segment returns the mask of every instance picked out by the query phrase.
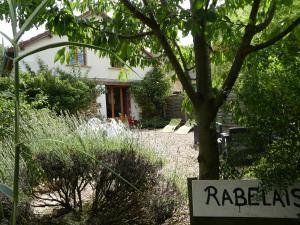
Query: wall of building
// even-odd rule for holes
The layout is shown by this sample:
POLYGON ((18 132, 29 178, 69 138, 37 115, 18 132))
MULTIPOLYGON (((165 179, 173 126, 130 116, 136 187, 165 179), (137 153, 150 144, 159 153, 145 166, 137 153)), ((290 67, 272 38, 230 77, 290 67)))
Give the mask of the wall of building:
MULTIPOLYGON (((66 71, 70 72, 75 69, 75 72, 79 70, 81 74, 86 76, 91 79, 95 79, 100 82, 109 80, 111 82, 115 81, 120 83, 119 76, 120 68, 111 67, 110 60, 108 57, 99 57, 98 53, 93 50, 89 49, 86 50, 86 66, 73 66, 65 64, 61 64, 60 62, 54 62, 55 56, 58 50, 63 47, 49 49, 35 54, 34 54, 23 59, 20 63, 20 69, 24 71, 26 69, 25 64, 28 64, 35 72, 38 68, 38 59, 40 59, 50 68, 48 69, 53 69, 58 67, 66 71)), ((26 53, 43 46, 59 42, 67 41, 67 37, 59 37, 54 35, 51 37, 46 37, 42 39, 38 40, 31 44, 25 47, 25 49, 21 50, 20 54, 26 53)), ((143 79, 146 73, 152 69, 148 67, 143 69, 139 67, 135 67, 137 68, 133 68, 134 72, 126 69, 127 73, 127 77, 128 81, 134 81, 143 79)), ((100 107, 98 111, 100 112, 103 117, 107 117, 106 108, 106 99, 105 94, 101 94, 103 95, 97 97, 96 101, 100 107)), ((131 109, 132 117, 139 118, 138 114, 140 110, 136 103, 134 101, 131 97, 131 109)))

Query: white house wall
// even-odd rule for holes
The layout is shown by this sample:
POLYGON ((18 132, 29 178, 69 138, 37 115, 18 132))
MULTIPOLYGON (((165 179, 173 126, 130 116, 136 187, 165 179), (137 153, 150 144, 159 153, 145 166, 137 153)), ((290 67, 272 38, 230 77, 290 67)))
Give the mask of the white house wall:
MULTIPOLYGON (((87 49, 86 54, 86 66, 75 67, 59 63, 61 62, 54 62, 55 56, 58 50, 63 47, 58 47, 60 48, 55 48, 46 50, 27 57, 22 60, 20 64, 21 70, 25 71, 25 63, 29 65, 33 71, 38 71, 38 59, 40 59, 47 65, 49 69, 57 68, 58 67, 66 71, 71 72, 74 68, 80 70, 82 75, 88 74, 87 75, 88 78, 100 80, 107 80, 119 82, 118 78, 119 76, 120 69, 111 67, 109 57, 104 57, 100 58, 95 50, 87 49)), ((29 52, 40 47, 54 43, 60 42, 67 41, 67 37, 59 37, 54 35, 51 37, 46 37, 42 39, 38 40, 31 44, 25 47, 25 49, 21 50, 21 54, 29 52)), ((137 73, 127 70, 127 76, 128 80, 142 80, 145 74, 152 69, 148 67, 143 69, 138 67, 133 70, 137 73)), ((106 99, 105 94, 97 97, 96 101, 101 107, 99 110, 103 117, 107 117, 106 104, 106 99)), ((131 98, 131 116, 135 118, 135 119, 139 119, 139 112, 140 110, 137 104, 135 103, 133 98, 131 98)))
MULTIPOLYGON (((96 101, 97 107, 99 111, 98 114, 105 118, 107 118, 107 112, 106 97, 105 93, 102 94, 96 97, 96 101)), ((105 85, 101 85, 101 89, 102 87, 105 91, 105 85)))
POLYGON ((131 97, 130 105, 131 111, 131 117, 136 120, 139 120, 140 118, 140 113, 141 109, 137 103, 135 101, 133 97, 131 97))
MULTIPOLYGON (((81 70, 82 74, 88 73, 88 78, 105 79, 113 79, 118 80, 120 69, 111 67, 109 57, 104 57, 100 58, 93 50, 87 49, 86 58, 87 66, 74 67, 81 70)), ((55 48, 46 50, 27 57, 21 61, 20 65, 21 69, 25 70, 24 62, 26 62, 32 69, 36 71, 38 69, 37 60, 40 59, 51 69, 54 68, 59 67, 67 71, 71 71, 73 67, 68 65, 64 64, 63 65, 58 62, 54 63, 54 59, 57 52, 61 47, 55 48)), ((23 50, 21 50, 21 53, 26 53, 30 51, 49 44, 60 42, 67 41, 66 37, 51 36, 53 37, 47 37, 40 40, 36 41, 32 44, 28 46, 23 50)), ((137 74, 131 71, 127 70, 128 80, 141 80, 150 69, 149 67, 143 69, 139 67, 134 68, 134 70, 137 74)))

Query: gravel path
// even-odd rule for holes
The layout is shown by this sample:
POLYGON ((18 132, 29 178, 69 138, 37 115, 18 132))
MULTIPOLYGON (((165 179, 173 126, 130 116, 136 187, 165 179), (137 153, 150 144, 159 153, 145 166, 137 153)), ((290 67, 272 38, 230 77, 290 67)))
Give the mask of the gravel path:
POLYGON ((164 133, 160 130, 139 130, 139 134, 144 145, 148 146, 154 149, 164 157, 167 161, 165 168, 170 171, 174 171, 178 174, 182 175, 185 177, 192 177, 197 176, 198 172, 198 166, 197 159, 198 153, 194 147, 194 134, 195 133, 191 132, 186 135, 179 134, 173 133, 164 133))
MULTIPOLYGON (((167 161, 164 167, 164 172, 175 172, 181 179, 182 184, 186 189, 186 177, 194 177, 198 175, 198 163, 197 161, 198 151, 195 150, 194 145, 194 133, 192 132, 186 135, 184 135, 173 133, 164 133, 160 130, 138 130, 137 132, 140 136, 140 140, 144 145, 153 149, 163 156, 167 161)), ((182 225, 189 224, 189 215, 188 204, 186 201, 174 214, 174 216, 166 221, 163 225, 182 225)))

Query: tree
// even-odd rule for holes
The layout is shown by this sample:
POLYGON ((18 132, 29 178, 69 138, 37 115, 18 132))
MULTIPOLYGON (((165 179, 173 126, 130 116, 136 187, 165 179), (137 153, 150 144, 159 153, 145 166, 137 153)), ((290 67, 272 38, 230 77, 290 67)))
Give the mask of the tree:
POLYGON ((182 0, 169 1, 165 0, 156 1, 148 0, 119 0, 83 1, 63 1, 63 7, 48 7, 47 13, 43 14, 43 19, 47 19, 47 26, 51 31, 61 35, 67 35, 70 41, 81 41, 108 48, 113 52, 117 52, 123 59, 131 65, 155 65, 157 61, 151 61, 145 56, 143 49, 148 48, 163 61, 170 63, 193 105, 199 129, 199 179, 219 179, 219 156, 216 140, 216 132, 213 124, 219 108, 224 104, 238 77, 244 62, 248 55, 274 44, 290 33, 300 23, 299 10, 299 3, 283 0, 230 0, 222 2, 217 0, 191 0, 189 9, 182 8, 182 0), (220 87, 213 86, 211 66, 213 60, 217 63, 225 61, 230 62, 230 69, 225 73, 220 87), (193 38, 193 49, 192 60, 185 58, 178 43, 180 33, 184 36, 191 34, 193 38), (194 89, 188 74, 191 69, 195 69, 196 75, 196 89, 194 89), (74 16, 74 9, 86 14, 79 17, 74 16), (280 26, 274 26, 273 17, 280 19, 280 26), (278 17, 275 12, 285 10, 289 13, 282 14, 278 17), (111 17, 102 12, 112 12, 111 17), (261 35, 268 33, 269 37, 265 39, 266 35, 261 35))
POLYGON ((120 54, 130 65, 147 65, 156 62, 150 62, 142 53, 142 48, 149 47, 153 53, 171 65, 193 105, 199 129, 199 179, 219 179, 219 155, 216 140, 216 132, 213 124, 219 108, 224 104, 238 77, 246 57, 250 54, 274 44, 290 33, 300 23, 299 10, 299 4, 288 1, 268 0, 264 1, 256 0, 229 1, 219 4, 217 0, 198 0, 190 1, 190 8, 186 9, 181 6, 182 1, 178 0, 172 1, 165 0, 157 1, 146 0, 134 1, 127 0, 109 1, 102 0, 92 4, 88 1, 74 1, 66 8, 49 21, 47 25, 52 31, 62 35, 68 35, 70 40, 84 40, 95 45, 104 46, 120 54), (226 73, 220 87, 213 87, 212 82, 212 76, 211 67, 212 61, 219 63, 223 61, 231 62, 230 68, 226 73), (193 38, 193 49, 192 60, 186 58, 181 52, 181 48, 178 43, 180 32, 185 36, 191 34, 193 38), (272 22, 277 10, 289 10, 288 17, 280 17, 282 27, 277 33, 272 22), (89 9, 90 17, 72 17, 72 12, 75 8, 83 12, 89 9), (188 75, 191 69, 195 69, 196 75, 196 89, 193 88, 192 83, 188 75), (102 12, 112 12, 112 17, 107 16, 102 12), (102 15, 102 20, 97 19, 97 15, 102 15), (264 39, 266 33, 270 34, 269 38, 264 39))

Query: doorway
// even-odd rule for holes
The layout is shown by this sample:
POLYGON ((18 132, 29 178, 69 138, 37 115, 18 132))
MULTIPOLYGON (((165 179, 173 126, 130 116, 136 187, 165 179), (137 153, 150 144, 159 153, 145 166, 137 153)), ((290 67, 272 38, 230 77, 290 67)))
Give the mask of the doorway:
POLYGON ((130 105, 129 92, 128 87, 126 86, 116 86, 110 85, 112 86, 106 86, 106 95, 107 113, 107 117, 110 118, 117 118, 123 121, 125 120, 125 118, 130 116, 129 105, 130 105))

